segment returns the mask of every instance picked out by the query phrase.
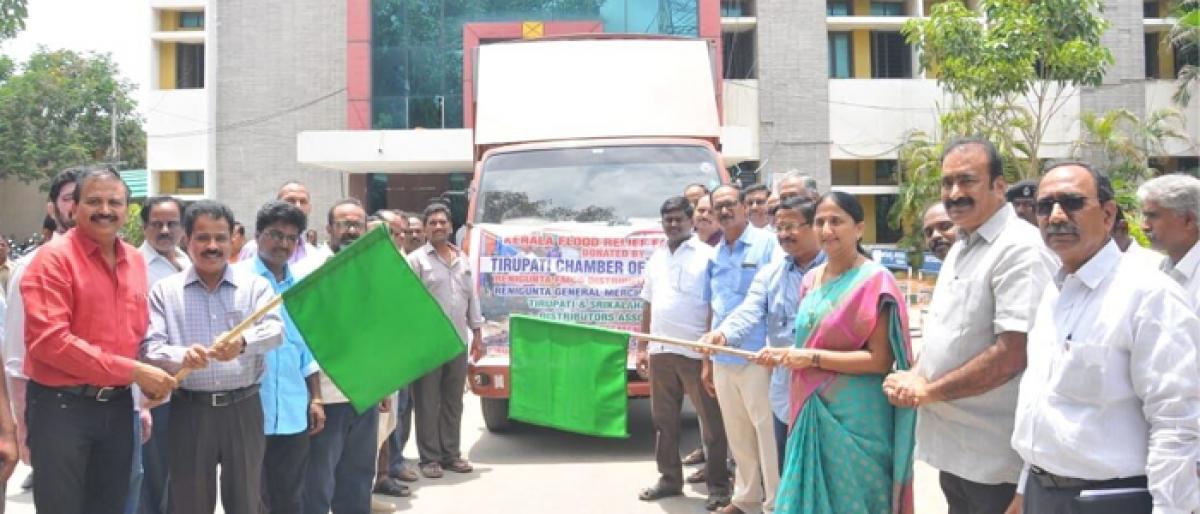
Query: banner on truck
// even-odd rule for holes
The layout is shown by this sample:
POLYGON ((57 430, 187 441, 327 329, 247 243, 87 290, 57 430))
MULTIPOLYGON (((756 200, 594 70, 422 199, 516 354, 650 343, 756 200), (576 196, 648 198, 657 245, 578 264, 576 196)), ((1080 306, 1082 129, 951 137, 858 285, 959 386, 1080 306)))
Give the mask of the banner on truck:
POLYGON ((628 331, 640 331, 642 304, 640 297, 643 268, 654 249, 665 240, 658 226, 615 227, 568 223, 536 228, 486 224, 476 225, 472 231, 471 251, 483 315, 487 321, 482 333, 490 354, 508 354, 509 315, 524 314, 549 319, 628 331))

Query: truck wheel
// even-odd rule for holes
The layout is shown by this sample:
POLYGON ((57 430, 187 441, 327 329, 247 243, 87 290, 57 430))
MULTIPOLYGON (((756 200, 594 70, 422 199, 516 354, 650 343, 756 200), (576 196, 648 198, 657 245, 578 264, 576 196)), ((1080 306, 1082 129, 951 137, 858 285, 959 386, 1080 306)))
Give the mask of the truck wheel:
POLYGON ((497 433, 502 433, 508 431, 512 428, 513 422, 508 418, 509 404, 508 398, 501 399, 493 398, 481 398, 481 406, 484 419, 485 425, 490 432, 497 433))

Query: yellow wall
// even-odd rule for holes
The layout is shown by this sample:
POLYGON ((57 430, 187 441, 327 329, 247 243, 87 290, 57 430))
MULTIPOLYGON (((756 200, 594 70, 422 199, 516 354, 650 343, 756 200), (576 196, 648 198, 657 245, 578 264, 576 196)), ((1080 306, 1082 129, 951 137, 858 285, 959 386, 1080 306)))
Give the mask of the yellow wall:
POLYGON ((1166 33, 1160 33, 1158 39, 1159 43, 1158 58, 1158 67, 1160 79, 1175 79, 1175 71, 1174 52, 1172 46, 1166 42, 1170 39, 1166 37, 1166 33))
POLYGON ((178 192, 178 173, 175 171, 159 171, 157 175, 159 183, 159 192, 163 194, 173 194, 178 192))
MULTIPOLYGON (((875 214, 876 208, 874 196, 865 195, 858 197, 864 208, 864 226, 863 243, 876 243, 877 237, 875 222, 875 214)), ((875 180, 874 173, 875 162, 870 160, 858 161, 858 176, 860 185, 875 185, 875 180)))
POLYGON ((174 31, 179 30, 179 11, 165 11, 160 11, 160 24, 159 31, 174 31))
POLYGON ((176 89, 176 44, 171 42, 158 42, 159 62, 159 89, 167 90, 170 89, 176 89))
MULTIPOLYGON (((866 79, 871 78, 870 30, 860 29, 856 29, 852 33, 853 67, 853 78, 866 79)), ((852 8, 852 13, 856 16, 866 16, 870 15, 871 0, 854 0, 852 8)))

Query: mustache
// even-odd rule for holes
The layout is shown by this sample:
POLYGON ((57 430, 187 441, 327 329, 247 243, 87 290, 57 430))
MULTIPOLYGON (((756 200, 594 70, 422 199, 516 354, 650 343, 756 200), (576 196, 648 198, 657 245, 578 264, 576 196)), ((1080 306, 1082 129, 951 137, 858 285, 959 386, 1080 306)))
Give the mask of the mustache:
POLYGON ((1057 224, 1048 225, 1044 232, 1047 236, 1056 235, 1068 235, 1079 236, 1078 228, 1073 225, 1063 223, 1057 224))
POLYGON ((114 222, 117 221, 117 216, 110 214, 94 214, 88 219, 94 223, 102 221, 110 221, 114 222))
POLYGON ((219 258, 223 256, 220 250, 206 250, 200 254, 203 257, 210 257, 219 258))
POLYGON ((960 197, 962 198, 944 200, 943 202, 944 206, 948 209, 955 207, 969 207, 974 206, 975 202, 972 198, 968 197, 960 197))

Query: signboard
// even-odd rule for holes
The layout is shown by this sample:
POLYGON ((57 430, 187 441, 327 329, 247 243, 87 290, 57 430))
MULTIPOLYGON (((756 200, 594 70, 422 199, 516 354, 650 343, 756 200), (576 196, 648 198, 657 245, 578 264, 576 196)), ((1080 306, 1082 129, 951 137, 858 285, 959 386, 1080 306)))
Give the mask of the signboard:
POLYGON ((526 314, 548 319, 630 331, 639 331, 643 303, 640 297, 643 270, 650 255, 665 239, 658 226, 616 227, 566 223, 537 228, 486 224, 477 225, 472 232, 471 252, 483 315, 487 321, 483 330, 484 340, 490 354, 507 354, 509 318, 511 314, 526 314))

